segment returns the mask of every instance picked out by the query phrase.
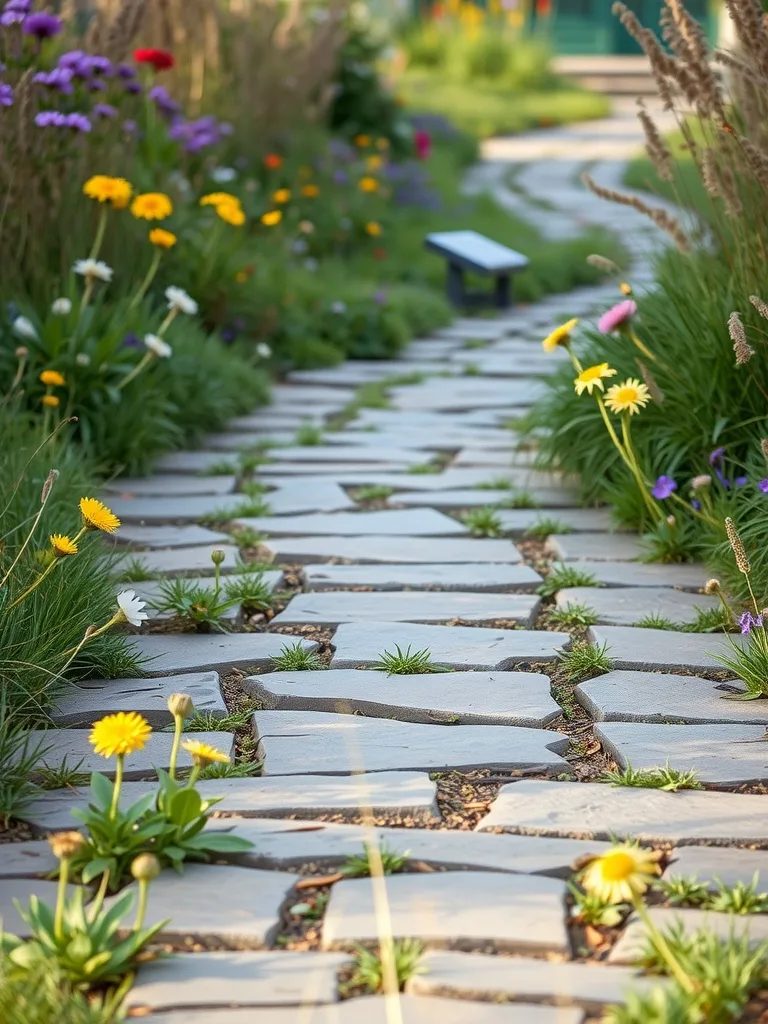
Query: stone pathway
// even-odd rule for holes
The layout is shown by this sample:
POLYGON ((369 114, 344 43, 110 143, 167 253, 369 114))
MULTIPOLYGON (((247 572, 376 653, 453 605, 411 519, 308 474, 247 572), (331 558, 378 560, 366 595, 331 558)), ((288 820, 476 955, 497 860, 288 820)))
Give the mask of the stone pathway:
MULTIPOLYGON (((448 329, 413 344, 401 360, 293 373, 274 390, 274 405, 237 420, 197 451, 168 454, 150 479, 113 481, 105 496, 124 524, 117 538, 125 571, 212 581, 211 549, 224 550, 223 580, 243 580, 241 557, 272 562, 263 579, 279 611, 273 616, 232 609, 224 633, 165 632, 169 614, 157 611, 135 643, 148 677, 74 686, 55 711, 47 760, 105 769, 86 743, 89 724, 113 710, 139 710, 160 730, 168 726, 167 694, 187 690, 207 720, 201 738, 261 761, 260 774, 201 783, 203 794, 224 796, 215 825, 253 840, 252 853, 162 877, 151 889, 149 917, 172 919, 162 935, 180 954, 142 967, 128 1001, 133 1013, 154 1024, 359 1024, 393 1024, 376 996, 337 1002, 354 944, 376 944, 378 929, 370 880, 346 877, 316 891, 295 888, 301 877, 334 870, 373 837, 406 859, 404 870, 386 880, 393 935, 424 942, 423 971, 408 980, 398 1019, 408 1024, 581 1024, 646 982, 630 967, 641 927, 631 920, 608 953, 595 957, 570 919, 566 880, 578 858, 602 851, 613 836, 632 836, 667 850, 667 873, 749 881, 756 872, 768 878, 768 830, 761 796, 732 792, 735 785, 768 781, 765 702, 728 702, 722 696, 739 687, 714 674, 718 636, 640 628, 637 623, 657 614, 682 625, 713 604, 702 592, 705 567, 645 565, 637 537, 611 532, 607 512, 579 508, 573 482, 537 471, 506 422, 530 406, 560 356, 542 358, 539 341, 556 321, 597 311, 617 298, 612 285, 588 288, 492 319, 459 319, 448 329), (590 639, 607 647, 613 670, 573 686, 565 684, 557 657, 574 639, 548 625, 552 609, 577 604, 593 609, 590 639), (666 763, 697 772, 710 789, 678 792, 614 787, 595 781, 607 766, 653 768, 666 763), (567 588, 543 603, 536 590, 552 558, 590 575, 595 585, 567 588), (334 431, 326 425, 352 402, 359 384, 379 381, 387 391, 388 407, 361 409, 334 431), (253 703, 247 726, 212 733, 210 728, 247 700, 253 703), (421 653, 402 673, 382 671, 381 658, 421 653), (495 536, 476 537, 476 515, 491 506, 495 536), (296 444, 296 431, 306 423, 323 431, 317 445, 296 444), (309 662, 299 671, 279 660, 286 648, 303 650, 309 662), (534 542, 525 531, 554 519, 557 532, 534 542), (265 493, 241 493, 244 466, 265 493)), ((638 131, 622 118, 487 144, 487 160, 470 179, 550 233, 572 234, 591 221, 617 229, 634 252, 633 285, 651 281, 650 257, 664 241, 635 211, 603 205, 577 185, 578 170, 588 160, 597 180, 614 185, 638 131), (511 161, 519 167, 514 193, 505 181, 511 161)), ((11 846, 0 867, 0 918, 17 929, 13 897, 53 897, 48 846, 37 840, 11 846)), ((28 810, 28 821, 41 832, 71 827, 70 810, 86 803, 85 789, 49 791, 28 810)), ((167 766, 170 736, 157 731, 145 751, 127 765, 126 804, 151 788, 151 765, 167 766)), ((755 938, 768 934, 765 915, 739 919, 755 938)), ((157 579, 134 584, 150 605, 159 599, 157 579)), ((699 923, 699 911, 682 911, 686 928, 699 923)), ((727 929, 727 917, 710 914, 713 927, 727 929)))

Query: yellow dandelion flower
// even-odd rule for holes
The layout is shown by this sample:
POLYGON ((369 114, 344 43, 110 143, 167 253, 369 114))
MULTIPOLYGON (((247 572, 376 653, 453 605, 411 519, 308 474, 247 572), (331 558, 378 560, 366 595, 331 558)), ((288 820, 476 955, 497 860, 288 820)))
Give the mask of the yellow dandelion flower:
POLYGON ((318 186, 313 184, 309 184, 302 187, 301 192, 303 196, 310 198, 315 198, 320 194, 320 190, 318 186))
POLYGON ((131 205, 131 212, 135 218, 150 220, 162 220, 170 216, 173 212, 173 205, 170 197, 163 193, 145 193, 136 196, 131 205))
POLYGON ((639 412, 650 400, 650 393, 648 387, 637 379, 629 378, 622 383, 613 385, 606 393, 605 404, 611 411, 617 414, 627 411, 631 415, 639 412))
POLYGON ((379 184, 378 180, 370 176, 366 176, 361 178, 358 184, 360 190, 367 193, 372 193, 377 191, 379 187, 379 184))
POLYGON ((113 514, 109 508, 100 501, 93 498, 85 497, 80 499, 79 507, 86 529, 97 529, 110 534, 115 532, 121 524, 119 518, 113 514))
POLYGON ((182 743, 182 747, 186 752, 190 754, 195 765, 202 767, 215 762, 226 764, 230 763, 230 757, 226 754, 211 745, 199 741, 191 740, 187 740, 182 743))
POLYGON ((47 407, 54 408, 58 407, 60 405, 60 401, 58 397, 53 395, 44 395, 41 400, 42 404, 47 407))
POLYGON ((64 535, 55 534, 50 536, 50 540, 55 557, 63 557, 72 556, 78 553, 78 547, 76 543, 68 537, 64 535))
POLYGON ((155 228, 150 231, 149 236, 149 241, 154 245, 160 248, 169 249, 173 247, 177 241, 177 236, 171 232, 161 228, 155 228))
POLYGON ((273 202, 280 204, 284 204, 290 201, 291 197, 291 191, 286 188, 282 188, 275 191, 272 197, 273 202))
POLYGON ((570 341, 571 335, 579 323, 579 318, 573 318, 554 330, 543 340, 542 345, 545 352, 550 352, 556 349, 560 345, 567 345, 570 341))
POLYGON ((381 168, 383 164, 383 157, 377 154, 375 154, 368 157, 366 161, 366 165, 369 170, 373 171, 377 170, 381 168))
POLYGON ((235 196, 231 194, 223 192, 217 192, 204 195, 199 202, 200 206, 217 206, 223 203, 230 203, 240 205, 240 200, 235 196))
POLYGON ((221 202, 216 207, 216 213, 225 222, 233 226, 242 226, 245 222, 246 216, 240 204, 227 203, 221 202))
POLYGON ((45 370, 40 374, 39 379, 44 385, 51 386, 64 386, 66 383, 65 377, 59 372, 54 370, 45 370))
POLYGON ((114 209, 124 209, 130 201, 133 189, 131 185, 126 179, 101 175, 97 175, 88 179, 83 186, 83 194, 101 203, 110 202, 114 209))
POLYGON ((630 284, 626 282, 622 282, 620 285, 620 290, 622 294, 626 296, 630 296, 633 294, 633 290, 630 284))
POLYGON ((593 894, 599 899, 611 904, 629 902, 646 891, 654 877, 660 873, 658 862, 660 855, 657 851, 642 849, 637 844, 625 843, 614 847, 601 856, 597 857, 588 865, 581 878, 581 883, 586 891, 593 894))
POLYGON ((354 138, 354 142, 357 147, 364 148, 370 146, 371 142, 370 136, 363 134, 359 134, 354 138))
POLYGON ((262 223, 266 226, 271 227, 279 224, 282 218, 282 212, 278 210, 265 212, 260 218, 262 223))
POLYGON ((594 386, 598 387, 600 391, 604 391, 603 379, 612 377, 616 375, 617 371, 609 367, 608 363, 603 363, 589 367, 581 372, 574 382, 576 393, 580 396, 585 390, 592 396, 594 386))
POLYGON ((372 221, 365 224, 365 229, 367 234, 373 237, 379 237, 382 233, 382 227, 378 222, 372 221))
POLYGON ((89 739, 95 753, 105 757, 129 755, 144 748, 152 730, 148 722, 137 712, 121 713, 109 715, 94 723, 89 739))

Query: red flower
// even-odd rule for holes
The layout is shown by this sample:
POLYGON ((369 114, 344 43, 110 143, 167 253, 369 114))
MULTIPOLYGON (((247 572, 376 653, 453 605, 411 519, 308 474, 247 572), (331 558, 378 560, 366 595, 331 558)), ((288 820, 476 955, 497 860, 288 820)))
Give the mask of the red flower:
POLYGON ((417 157, 421 160, 425 160, 429 158, 431 150, 431 137, 429 133, 425 131, 419 130, 415 132, 414 140, 417 157))
POLYGON ((376 260, 385 260, 387 257, 387 253, 385 249, 381 247, 378 247, 373 250, 373 255, 376 260))
POLYGON ((264 164, 269 169, 277 169, 281 167, 283 162, 281 157, 277 154, 273 153, 268 153, 264 158, 264 164))
POLYGON ((134 59, 139 63, 146 63, 151 64, 156 71, 160 71, 174 68, 175 62, 173 55, 169 52, 164 50, 153 48, 146 48, 134 50, 134 59))

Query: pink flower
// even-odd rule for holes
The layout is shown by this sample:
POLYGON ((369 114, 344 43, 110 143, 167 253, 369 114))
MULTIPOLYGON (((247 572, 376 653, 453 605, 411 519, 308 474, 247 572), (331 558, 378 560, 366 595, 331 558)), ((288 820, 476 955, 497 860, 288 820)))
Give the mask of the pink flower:
POLYGON ((425 160, 429 158, 431 150, 431 137, 429 133, 422 130, 415 131, 414 140, 417 157, 421 160, 425 160))
POLYGON ((628 299, 619 303, 601 316, 598 322, 598 329, 601 333, 610 334, 622 328, 637 312, 637 305, 633 300, 628 299))

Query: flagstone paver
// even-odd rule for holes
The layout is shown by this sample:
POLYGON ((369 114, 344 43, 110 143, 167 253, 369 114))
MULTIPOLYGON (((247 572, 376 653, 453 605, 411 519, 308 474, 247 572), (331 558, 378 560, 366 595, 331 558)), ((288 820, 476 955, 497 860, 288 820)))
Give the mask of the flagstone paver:
POLYGON ((332 514, 238 517, 235 523, 267 533, 270 537, 292 535, 360 536, 435 537, 465 535, 470 532, 466 526, 434 509, 426 507, 413 509, 346 512, 332 514))
POLYGON ((306 651, 317 651, 318 643, 301 639, 287 638, 279 634, 259 633, 241 633, 228 635, 182 634, 141 635, 131 642, 131 647, 135 655, 145 660, 142 666, 148 675, 169 675, 185 671, 202 670, 225 671, 237 667, 263 670, 272 667, 272 658, 280 653, 286 642, 297 643, 306 651))
POLYGON ((504 564, 444 564, 427 563, 410 565, 305 565, 303 569, 305 591, 337 590, 346 587, 364 587, 374 591, 407 590, 422 591, 427 590, 480 592, 529 591, 541 585, 542 577, 527 565, 504 564))
POLYGON ((226 454, 210 451, 181 451, 168 453, 160 457, 155 464, 155 468, 161 472, 175 474, 199 474, 204 475, 214 469, 218 470, 222 466, 228 466, 226 475, 238 473, 238 457, 237 453, 226 454))
POLYGON ((426 561, 436 564, 499 563, 515 564, 523 561, 520 553, 510 540, 498 539, 480 539, 465 537, 438 537, 388 536, 361 536, 272 537, 266 544, 277 562, 314 562, 322 558, 341 559, 363 563, 407 563, 422 564, 426 561))
MULTIPOLYGON (((364 450, 357 446, 329 445, 315 445, 311 446, 296 446, 280 448, 275 454, 281 463, 334 464, 368 462, 372 463, 399 464, 405 467, 429 461, 431 454, 425 451, 407 448, 366 446, 364 450)), ((318 471, 313 467, 312 472, 318 471)))
POLYGON ((419 385, 393 388, 390 393, 393 407, 402 410, 414 409, 451 412, 489 407, 499 407, 505 409, 530 407, 544 392, 539 382, 530 380, 523 381, 492 378, 459 377, 441 380, 437 388, 432 380, 419 385))
MULTIPOLYGON (((681 669, 724 669, 723 664, 716 659, 715 654, 732 656, 730 641, 718 634, 700 634, 620 626, 594 626, 591 630, 591 636, 597 644, 606 643, 614 668, 675 671, 681 669)), ((733 637, 733 642, 739 644, 741 637, 733 637)))
MULTIPOLYGON (((451 873, 391 875, 386 882, 393 937, 415 937, 434 948, 470 949, 489 945, 505 951, 570 954, 570 945, 564 919, 564 898, 566 891, 563 881, 543 877, 469 871, 462 873, 459 885, 451 873)), ((378 931, 371 880, 364 878, 343 881, 334 885, 324 921, 322 945, 324 949, 339 949, 358 942, 376 942, 378 931)))
MULTIPOLYGON (((163 597, 169 581, 154 580, 130 585, 140 599, 147 601, 146 611, 150 616, 151 621, 166 621, 174 617, 175 611, 156 611, 158 605, 163 603, 163 597)), ((249 578, 253 584, 259 581, 270 595, 281 586, 285 578, 282 570, 266 570, 249 578)), ((249 582, 248 578, 242 574, 231 573, 226 575, 220 579, 220 588, 221 598, 225 600, 228 587, 249 582)), ((188 586, 202 588, 209 592, 213 592, 215 587, 215 578, 209 577, 190 577, 185 580, 188 586)), ((236 604, 221 616, 224 620, 236 620, 240 614, 240 605, 236 604)), ((125 584, 120 584, 117 589, 121 590, 125 589, 125 584)))
POLYGON ((41 840, 33 840, 24 842, 10 843, 3 846, 0 858, 0 879, 13 878, 28 878, 36 876, 46 876, 58 868, 59 861, 54 855, 48 842, 41 840))
MULTIPOLYGON (((493 506, 507 531, 527 529, 546 515, 570 527, 573 521, 561 509, 572 508, 580 503, 577 494, 564 488, 532 489, 520 484, 511 484, 511 490, 476 488, 434 491, 426 499, 424 494, 416 491, 397 492, 387 500, 392 504, 402 504, 407 506, 428 504, 435 508, 454 509, 493 506), (505 509, 500 507, 513 501, 515 494, 523 491, 534 507, 527 509, 505 509)), ((498 479, 505 479, 512 472, 508 470, 498 479)), ((600 521, 591 525, 591 529, 600 528, 600 521)), ((578 519, 583 510, 574 509, 578 519)), ((493 475, 485 479, 495 480, 493 475)))
MULTIPOLYGON (((768 939, 768 915, 760 914, 736 915, 688 909, 683 910, 659 907, 649 908, 650 921, 663 933, 677 923, 681 924, 686 935, 702 929, 712 932, 721 939, 748 936, 751 944, 755 945, 768 939)), ((618 964, 630 964, 638 960, 646 948, 648 942, 646 925, 633 913, 618 941, 612 948, 608 956, 608 962, 618 964)))
POLYGON ((604 561, 595 561, 585 560, 572 567, 592 576, 596 584, 611 587, 667 587, 696 592, 702 591, 709 576, 704 566, 676 564, 651 564, 638 562, 604 561))
POLYGON ((517 662, 536 661, 554 661, 558 653, 570 643, 570 636, 564 633, 517 630, 496 630, 484 627, 459 627, 380 622, 376 623, 341 624, 334 635, 335 652, 331 664, 332 668, 354 668, 378 663, 383 652, 396 653, 397 646, 404 652, 409 645, 413 652, 428 649, 434 664, 460 669, 509 669, 517 662))
POLYGON ((672 851, 671 858, 664 872, 665 879, 695 876, 701 883, 708 883, 710 888, 714 889, 718 881, 727 886, 733 886, 740 882, 745 885, 751 884, 757 874, 757 892, 768 891, 768 850, 735 849, 712 847, 684 847, 672 851))
POLYGON ((635 561, 647 553, 647 549, 637 536, 611 533, 585 533, 553 534, 547 539, 547 547, 554 558, 567 562, 578 562, 584 560, 635 561))
POLYGON ((104 489, 119 496, 161 497, 207 495, 224 495, 233 492, 238 478, 234 475, 194 475, 184 476, 169 474, 159 474, 141 478, 118 478, 104 483, 104 489))
POLYGON ((314 772, 328 774, 387 771, 434 771, 487 767, 513 769, 563 770, 567 764, 558 754, 567 750, 568 738, 559 733, 536 729, 489 725, 428 725, 362 717, 357 715, 300 711, 256 711, 253 717, 254 731, 259 741, 259 755, 264 761, 264 775, 302 775, 310 765, 314 772))
POLYGON ((382 672, 350 669, 332 669, 327 671, 274 672, 247 678, 242 685, 259 700, 264 709, 325 711, 347 713, 354 711, 367 715, 421 723, 518 725, 542 728, 558 716, 562 710, 550 695, 549 677, 537 673, 515 672, 452 672, 412 675, 388 675, 382 672))
POLYGON ((212 547, 231 544, 231 536, 220 531, 214 531, 198 525, 158 525, 154 526, 129 523, 123 523, 115 536, 115 541, 119 544, 131 544, 139 547, 160 548, 175 548, 208 545, 212 547))
POLYGON ((598 622, 610 625, 631 626, 651 617, 663 618, 678 625, 698 622, 698 613, 719 608, 718 598, 707 595, 683 593, 666 588, 610 588, 576 587, 562 590, 556 596, 556 603, 560 608, 572 604, 584 604, 599 616, 598 622))
MULTIPOLYGON (((135 563, 143 567, 146 571, 170 576, 195 573, 199 575, 205 572, 213 576, 215 568, 211 560, 211 552, 215 550, 224 551, 224 559, 219 567, 222 573, 231 572, 240 565, 239 549, 233 544, 221 544, 131 552, 123 556, 117 564, 117 570, 128 569, 135 563)), ((130 583, 126 583, 126 588, 130 588, 130 583)))

